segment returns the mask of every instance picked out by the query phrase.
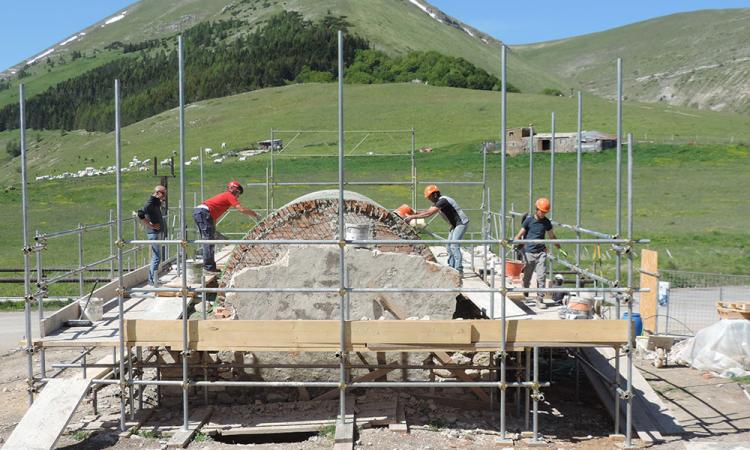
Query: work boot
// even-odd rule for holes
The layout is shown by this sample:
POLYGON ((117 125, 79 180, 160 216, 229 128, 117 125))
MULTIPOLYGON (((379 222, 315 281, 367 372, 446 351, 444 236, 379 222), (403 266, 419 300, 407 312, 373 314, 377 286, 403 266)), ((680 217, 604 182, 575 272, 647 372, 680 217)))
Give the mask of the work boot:
POLYGON ((536 307, 539 309, 547 309, 548 307, 544 302, 543 300, 537 300, 536 307))

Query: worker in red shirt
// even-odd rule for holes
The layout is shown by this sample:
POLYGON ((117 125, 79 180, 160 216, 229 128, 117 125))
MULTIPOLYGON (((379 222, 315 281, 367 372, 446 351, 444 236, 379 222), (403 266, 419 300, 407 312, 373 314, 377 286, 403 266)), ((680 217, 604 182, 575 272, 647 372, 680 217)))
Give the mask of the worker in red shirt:
MULTIPOLYGON (((215 239, 216 227, 215 225, 223 214, 231 207, 246 215, 259 219, 260 217, 255 211, 240 204, 237 198, 245 191, 239 182, 233 181, 227 184, 227 191, 212 197, 206 200, 195 208, 193 213, 193 217, 198 228, 202 240, 211 240, 215 239)), ((203 254, 204 270, 208 272, 218 272, 214 256, 214 245, 210 244, 203 244, 203 254)))

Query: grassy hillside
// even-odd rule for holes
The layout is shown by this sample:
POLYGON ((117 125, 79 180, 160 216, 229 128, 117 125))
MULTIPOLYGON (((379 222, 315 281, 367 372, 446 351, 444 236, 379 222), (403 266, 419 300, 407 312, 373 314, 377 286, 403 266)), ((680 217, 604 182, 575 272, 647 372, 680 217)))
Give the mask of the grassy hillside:
MULTIPOLYGON (((750 244, 744 225, 750 218, 748 211, 737 207, 750 188, 750 178, 740 175, 750 172, 750 152, 747 146, 673 146, 642 144, 636 148, 635 228, 638 236, 653 238, 653 248, 670 251, 674 258, 661 257, 669 266, 689 270, 745 273, 750 262, 750 244)), ((350 86, 346 90, 346 128, 352 130, 416 128, 416 147, 432 146, 433 153, 417 153, 418 171, 421 180, 478 180, 481 175, 480 142, 497 137, 499 126, 499 95, 495 93, 407 84, 393 85, 350 86)), ((209 146, 217 150, 223 141, 232 149, 269 137, 270 129, 336 129, 336 88, 330 84, 311 84, 264 90, 192 105, 186 109, 188 156, 196 155, 200 147, 209 146)), ((113 175, 93 178, 30 183, 31 228, 47 231, 104 221, 115 200, 113 175)), ((113 135, 29 131, 31 175, 113 164, 113 135)), ((368 136, 364 133, 347 133, 347 178, 354 180, 409 180, 409 157, 396 156, 377 158, 367 152, 402 153, 411 147, 408 132, 368 136)), ((699 111, 687 115, 684 109, 625 104, 625 128, 643 134, 664 131, 687 134, 703 123, 720 135, 731 129, 750 130, 748 117, 699 111)), ((312 136, 278 133, 290 145, 276 161, 277 181, 329 181, 337 179, 336 157, 304 157, 310 154, 334 154, 336 146, 335 133, 320 133, 312 136)), ((584 156, 583 225, 611 232, 614 228, 614 156, 612 151, 584 156)), ((123 129, 124 162, 136 155, 143 159, 150 156, 167 157, 178 147, 176 111, 170 111, 123 129)), ((575 100, 522 94, 509 96, 509 126, 534 122, 546 130, 549 110, 557 110, 559 130, 575 129, 575 100)), ((269 155, 262 155, 240 162, 235 159, 206 166, 207 193, 220 190, 228 178, 236 177, 242 182, 264 182, 269 155)), ((566 222, 574 222, 575 154, 559 155, 556 218, 566 222)), ((0 267, 20 266, 20 214, 13 214, 0 224, 5 240, 0 250, 0 267)), ((125 212, 140 207, 156 179, 148 173, 130 173, 125 176, 124 194, 125 212)), ((613 130, 614 105, 595 98, 586 98, 584 122, 587 129, 613 130)), ((509 159, 509 201, 525 206, 528 168, 527 157, 509 159)), ((379 186, 356 189, 390 208, 409 200, 408 188, 379 186)), ((75 239, 51 241, 45 264, 71 265, 69 254, 75 239)), ((106 231, 86 233, 87 262, 104 256, 108 247, 106 231)), ((548 191, 548 156, 537 156, 535 196, 548 191)), ((489 178, 493 188, 493 209, 499 206, 499 155, 488 155, 489 178)), ((475 188, 454 188, 449 190, 466 208, 476 208, 481 200, 475 188)), ((19 211, 20 189, 0 192, 0 205, 7 211, 19 211)), ((243 200, 254 208, 265 208, 265 187, 251 187, 243 200)), ((18 184, 17 158, 3 163, 4 184, 18 184)), ((280 188, 276 193, 277 206, 308 191, 300 188, 280 188)), ((188 205, 199 188, 197 167, 188 167, 188 205)), ((236 216, 222 225, 225 231, 245 231, 250 224, 236 216)), ((1 145, 18 134, 3 132, 0 136, 1 145)), ((474 217, 473 230, 479 230, 479 219, 474 217)))
MULTIPOLYGON (((84 30, 86 35, 63 46, 55 45, 55 50, 49 57, 55 65, 48 65, 45 57, 28 68, 29 76, 21 80, 12 76, 11 88, 0 92, 0 107, 17 101, 17 85, 20 80, 27 86, 27 96, 32 96, 58 83, 124 55, 118 50, 106 50, 106 46, 115 41, 136 43, 151 39, 173 36, 179 32, 204 21, 234 18, 246 21, 248 31, 272 15, 284 9, 298 11, 309 19, 318 19, 329 13, 346 16, 354 32, 367 39, 376 48, 393 55, 417 51, 435 50, 449 56, 462 57, 479 67, 500 76, 499 45, 496 41, 482 42, 480 35, 471 36, 464 31, 437 21, 406 0, 370 0, 363 2, 340 0, 252 0, 241 1, 219 0, 208 2, 194 0, 142 0, 127 8, 124 18, 104 26, 104 20, 84 30), (72 60, 72 52, 80 52, 82 57, 72 60)), ((509 81, 525 92, 538 92, 547 87, 562 87, 563 83, 556 78, 535 69, 511 53, 509 60, 509 81)))
POLYGON ((706 109, 733 111, 746 113, 750 111, 750 47, 747 40, 750 35, 750 9, 731 9, 727 10, 710 10, 666 16, 598 33, 554 41, 514 47, 514 52, 527 62, 575 83, 594 94, 607 97, 614 96, 615 72, 613 61, 619 56, 624 60, 623 76, 627 97, 632 100, 691 106, 706 109))
MULTIPOLYGON (((470 141, 499 138, 500 94, 496 92, 434 87, 410 84, 388 84, 384 85, 347 85, 345 91, 346 129, 354 130, 416 129, 417 146, 439 147, 470 141)), ((223 141, 230 148, 243 148, 268 137, 272 128, 280 130, 336 130, 336 84, 303 84, 263 90, 189 105, 186 111, 188 153, 195 155, 200 147, 218 148, 223 141)), ((664 106, 629 103, 624 106, 624 128, 640 139, 666 139, 692 136, 698 128, 718 139, 733 134, 737 142, 750 142, 750 117, 664 106)), ((28 131, 30 176, 74 172, 87 166, 104 167, 114 164, 112 133, 28 131)), ((141 160, 155 156, 162 158, 170 156, 177 147, 177 128, 176 111, 172 110, 126 127, 122 135, 124 162, 136 156, 141 160)), ((575 131, 576 99, 524 94, 509 94, 508 127, 535 123, 540 131, 549 130, 549 112, 557 111, 558 131, 575 131)), ((615 130, 614 104, 595 97, 585 97, 584 102, 584 129, 611 132, 615 130)), ((359 154, 374 151, 400 152, 411 147, 404 134, 397 136, 370 136, 356 149, 359 154)), ((335 135, 299 136, 289 152, 319 152, 335 147, 335 135)), ((7 183, 17 182, 17 158, 13 160, 4 152, 0 152, 0 181, 7 183)), ((4 149, 7 141, 19 138, 16 130, 0 133, 0 149, 4 149)), ((352 150, 366 134, 354 134, 348 139, 347 152, 352 150)), ((287 134, 280 137, 288 141, 295 135, 287 134)))

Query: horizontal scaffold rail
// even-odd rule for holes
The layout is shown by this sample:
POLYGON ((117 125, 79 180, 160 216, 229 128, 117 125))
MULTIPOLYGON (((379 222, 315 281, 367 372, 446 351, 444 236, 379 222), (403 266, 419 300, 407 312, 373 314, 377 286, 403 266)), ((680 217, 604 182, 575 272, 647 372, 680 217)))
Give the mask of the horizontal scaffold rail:
MULTIPOLYGON (((377 352, 389 351, 408 352, 447 351, 498 351, 501 340, 501 320, 444 320, 428 321, 374 320, 370 321, 346 321, 344 333, 346 351, 377 352)), ((232 321, 188 321, 188 348, 200 351, 219 351, 223 350, 285 352, 338 352, 340 348, 339 334, 341 322, 334 320, 236 320, 232 321)), ((575 321, 557 320, 508 320, 506 324, 506 349, 537 346, 618 346, 627 342, 629 321, 621 320, 575 321)), ((183 344, 183 322, 178 320, 126 320, 124 336, 127 346, 157 346, 181 348, 183 344)))

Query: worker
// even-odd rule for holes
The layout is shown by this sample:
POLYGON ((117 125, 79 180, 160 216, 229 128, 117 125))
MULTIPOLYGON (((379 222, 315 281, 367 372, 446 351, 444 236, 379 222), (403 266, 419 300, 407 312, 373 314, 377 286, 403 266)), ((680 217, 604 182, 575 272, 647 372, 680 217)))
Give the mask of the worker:
MULTIPOLYGON (((522 226, 515 238, 516 241, 521 240, 530 240, 545 239, 545 235, 549 235, 550 239, 558 239, 555 235, 551 221, 546 216, 551 209, 550 202, 547 198, 542 197, 536 200, 535 205, 535 213, 529 216, 523 221, 522 226)), ((531 244, 523 244, 523 260, 525 264, 523 271, 523 284, 524 288, 528 288, 533 274, 535 273, 537 278, 537 287, 542 288, 545 286, 546 274, 547 246, 543 243, 533 243, 531 244)), ((544 292, 537 292, 537 307, 541 309, 546 309, 547 307, 543 300, 544 296, 544 292)), ((560 248, 559 244, 555 243, 556 248, 560 248)))
MULTIPOLYGON (((139 219, 144 226, 149 240, 157 240, 164 236, 165 230, 165 222, 162 214, 161 207, 162 202, 165 201, 167 193, 166 187, 161 185, 157 185, 141 210, 137 211, 137 215, 139 219)), ((162 246, 155 243, 151 245, 152 260, 149 269, 149 282, 153 287, 158 287, 158 271, 160 263, 162 259, 162 246)))
MULTIPOLYGON (((195 208, 193 213, 193 217, 200 233, 201 240, 211 240, 215 239, 216 227, 215 225, 223 214, 231 207, 248 216, 258 219, 261 217, 253 210, 243 206, 239 203, 238 198, 244 191, 243 187, 236 181, 232 181, 227 184, 227 190, 206 200, 195 208)), ((214 244, 203 244, 203 257, 204 271, 209 272, 218 272, 214 256, 214 244)))
MULTIPOLYGON (((555 304, 559 305, 563 304, 564 299, 568 294, 568 292, 554 292, 552 295, 552 299, 555 304)), ((563 288, 564 281, 564 277, 560 274, 556 274, 554 277, 554 283, 553 287, 558 288, 563 288)))
MULTIPOLYGON (((439 212, 444 219, 448 222, 451 228, 448 237, 449 240, 458 241, 462 239, 468 227, 469 219, 454 199, 450 197, 442 195, 439 189, 436 185, 428 185, 424 191, 424 197, 432 203, 431 207, 422 211, 418 211, 413 214, 406 215, 405 219, 409 221, 413 219, 425 218, 430 217, 439 212)), ((448 244, 448 265, 458 271, 460 276, 463 276, 463 260, 460 249, 460 245, 457 243, 448 244)))

